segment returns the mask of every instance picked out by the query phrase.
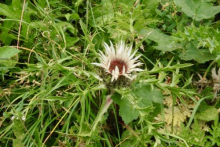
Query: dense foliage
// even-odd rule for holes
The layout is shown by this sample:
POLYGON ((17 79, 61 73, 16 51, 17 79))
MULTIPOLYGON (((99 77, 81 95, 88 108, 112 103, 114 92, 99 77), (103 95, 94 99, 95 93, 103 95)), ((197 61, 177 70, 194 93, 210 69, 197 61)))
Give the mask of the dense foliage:
POLYGON ((220 126, 219 121, 220 103, 219 99, 220 83, 220 34, 219 30, 220 6, 220 0, 71 0, 7 0, 0 4, 0 127, 0 146, 28 147, 35 146, 58 146, 62 147, 69 146, 110 146, 122 147, 141 146, 208 146, 220 146, 220 126), (134 50, 138 48, 138 55, 142 54, 140 61, 145 64, 140 67, 145 71, 137 72, 136 80, 124 82, 109 83, 109 75, 100 68, 90 64, 98 61, 99 50, 104 51, 103 43, 113 42, 114 44, 123 39, 128 45, 132 45, 134 50), (113 103, 107 108, 105 107, 106 97, 111 97, 113 103))

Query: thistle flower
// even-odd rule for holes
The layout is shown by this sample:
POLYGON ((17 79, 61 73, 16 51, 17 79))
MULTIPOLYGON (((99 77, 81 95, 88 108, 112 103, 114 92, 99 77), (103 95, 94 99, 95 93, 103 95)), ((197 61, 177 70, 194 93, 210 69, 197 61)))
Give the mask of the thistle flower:
POLYGON ((104 43, 105 51, 105 55, 101 50, 99 54, 100 63, 91 63, 93 64, 100 67, 104 68, 106 72, 112 75, 111 81, 117 80, 119 76, 124 76, 131 80, 135 78, 133 77, 131 73, 134 71, 144 71, 141 69, 137 67, 143 64, 140 62, 138 62, 138 59, 141 55, 134 57, 137 51, 136 49, 132 54, 132 46, 128 46, 122 41, 116 45, 114 49, 112 42, 110 42, 111 46, 108 46, 108 44, 104 43))

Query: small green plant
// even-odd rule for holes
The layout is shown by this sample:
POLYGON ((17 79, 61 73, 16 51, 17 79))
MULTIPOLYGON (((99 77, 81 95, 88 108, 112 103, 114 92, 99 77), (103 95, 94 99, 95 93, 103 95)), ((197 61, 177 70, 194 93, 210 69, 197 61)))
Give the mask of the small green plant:
POLYGON ((0 144, 7 147, 28 146, 42 147, 47 146, 109 146, 121 147, 134 146, 159 146, 163 147, 172 146, 220 146, 219 113, 220 106, 219 97, 220 82, 219 57, 219 20, 220 6, 219 0, 147 0, 143 1, 137 0, 126 1, 122 0, 115 1, 111 0, 88 0, 64 1, 56 0, 50 1, 6 0, 0 4, 0 118, 0 144))

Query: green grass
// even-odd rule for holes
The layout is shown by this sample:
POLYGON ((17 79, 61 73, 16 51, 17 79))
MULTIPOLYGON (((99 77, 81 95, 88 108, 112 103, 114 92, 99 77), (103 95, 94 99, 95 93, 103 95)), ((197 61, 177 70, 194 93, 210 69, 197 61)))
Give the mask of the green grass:
POLYGON ((219 24, 220 0, 193 0, 189 2, 181 0, 133 0, 129 1, 121 0, 116 1, 110 0, 77 0, 73 1, 63 0, 42 0, 36 1, 7 0, 0 5, 0 146, 15 147, 27 146, 29 147, 58 146, 62 147, 79 146, 104 147, 151 146, 220 146, 219 121, 219 80, 215 80, 211 71, 215 66, 217 71, 220 64, 219 56, 220 50, 219 24), (129 46, 132 45, 134 50, 138 49, 137 55, 141 55, 140 62, 145 63, 141 66, 142 72, 136 72, 137 78, 132 81, 122 78, 115 82, 110 82, 111 76, 102 69, 92 64, 99 61, 99 51, 104 51, 104 42, 116 44, 122 40, 129 46))

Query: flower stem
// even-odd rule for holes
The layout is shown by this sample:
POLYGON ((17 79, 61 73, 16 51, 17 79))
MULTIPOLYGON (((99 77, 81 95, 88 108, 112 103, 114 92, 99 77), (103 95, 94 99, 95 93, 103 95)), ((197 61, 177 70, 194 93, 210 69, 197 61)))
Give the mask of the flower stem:
POLYGON ((91 131, 92 132, 96 129, 97 125, 101 120, 101 118, 104 114, 105 113, 106 113, 110 105, 112 104, 113 100, 111 98, 112 95, 108 95, 104 101, 103 102, 100 110, 97 117, 96 118, 93 124, 91 131))
MULTIPOLYGON (((110 105, 112 104, 113 100, 111 98, 112 94, 109 95, 108 94, 105 100, 103 100, 101 107, 95 120, 93 123, 91 130, 89 134, 90 137, 94 131, 95 131, 98 124, 101 120, 103 115, 106 113, 110 105)), ((87 142, 88 145, 90 141, 90 138, 87 142)))

